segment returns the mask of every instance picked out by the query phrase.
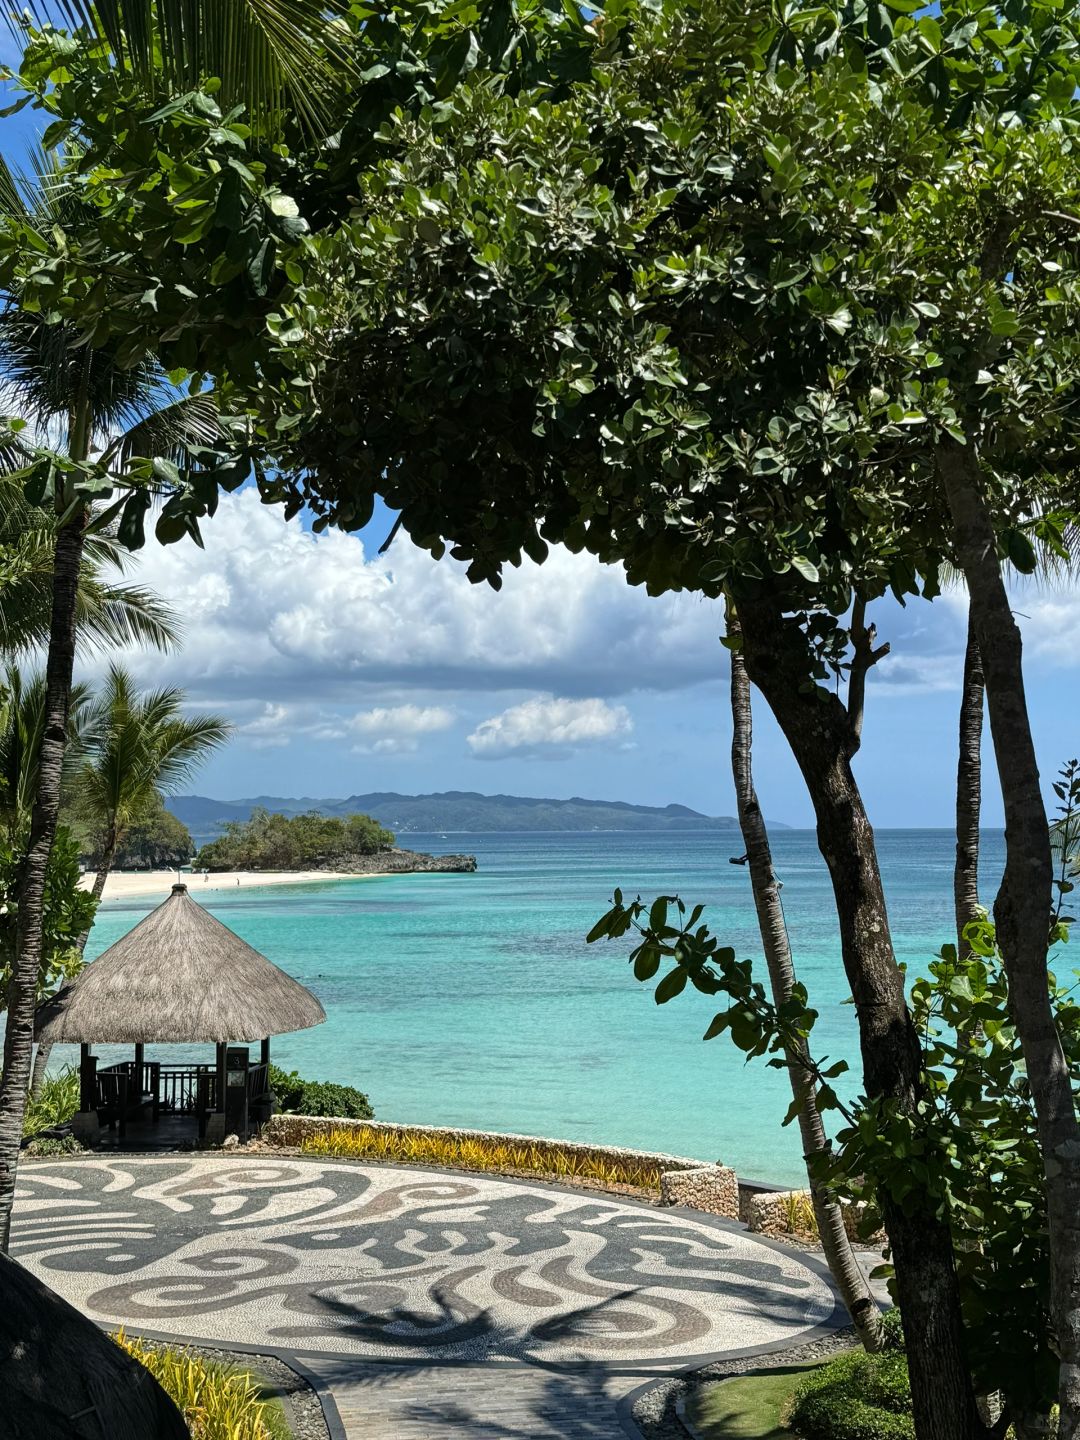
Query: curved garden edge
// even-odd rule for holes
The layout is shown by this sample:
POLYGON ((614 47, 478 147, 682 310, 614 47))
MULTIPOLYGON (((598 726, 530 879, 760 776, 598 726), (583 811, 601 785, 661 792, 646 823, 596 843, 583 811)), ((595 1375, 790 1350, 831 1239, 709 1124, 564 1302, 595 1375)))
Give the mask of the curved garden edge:
MULTIPOLYGON (((735 1170, 719 1161, 712 1163, 696 1158, 611 1145, 465 1128, 284 1113, 273 1115, 260 1132, 261 1142, 272 1148, 304 1153, 311 1142, 326 1141, 334 1134, 368 1134, 406 1142, 412 1137, 495 1146, 522 1146, 541 1157, 577 1160, 655 1172, 660 1206, 677 1205, 742 1223, 749 1231, 816 1249, 816 1236, 800 1222, 810 1210, 808 1192, 738 1176, 735 1170)), ((651 1187, 585 1182, 553 1165, 550 1172, 533 1170, 534 1176, 584 1188, 605 1188, 617 1193, 657 1196, 651 1187)), ((853 1238, 859 1214, 853 1206, 846 1217, 853 1238)), ((524 1173, 512 1167, 504 1172, 519 1177, 524 1173)), ((447 1162, 445 1169, 470 1169, 447 1162)))

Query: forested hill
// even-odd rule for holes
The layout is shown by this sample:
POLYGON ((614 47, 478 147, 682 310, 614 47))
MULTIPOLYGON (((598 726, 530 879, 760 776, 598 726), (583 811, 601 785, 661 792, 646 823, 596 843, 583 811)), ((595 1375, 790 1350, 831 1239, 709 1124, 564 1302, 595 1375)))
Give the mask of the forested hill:
POLYGON ((201 796, 173 796, 166 803, 198 839, 213 838, 227 820, 247 820, 255 807, 290 815, 314 811, 328 815, 368 814, 399 835, 412 832, 573 831, 606 830, 645 831, 730 830, 738 827, 734 817, 711 817, 680 804, 658 807, 574 798, 563 800, 450 791, 416 796, 385 792, 353 795, 343 799, 294 798, 259 796, 237 801, 221 801, 201 796))

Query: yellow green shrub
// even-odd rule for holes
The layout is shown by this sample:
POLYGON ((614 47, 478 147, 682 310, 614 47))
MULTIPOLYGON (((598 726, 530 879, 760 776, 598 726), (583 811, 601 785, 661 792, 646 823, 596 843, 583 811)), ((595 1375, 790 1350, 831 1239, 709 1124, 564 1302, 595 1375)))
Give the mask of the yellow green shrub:
POLYGON ((486 1172, 524 1171, 573 1179, 584 1178, 608 1184, 622 1184, 651 1189, 659 1187, 660 1169, 655 1163, 599 1156, 546 1144, 406 1131, 391 1131, 359 1126, 335 1128, 303 1138, 300 1147, 303 1153, 328 1157, 423 1164, 444 1168, 486 1172))
POLYGON ((279 1440, 288 1434, 280 1404, 263 1399, 258 1383, 250 1374, 205 1360, 187 1349, 146 1343, 137 1337, 129 1337, 122 1330, 113 1337, 127 1353, 147 1368, 181 1411, 194 1440, 279 1440))

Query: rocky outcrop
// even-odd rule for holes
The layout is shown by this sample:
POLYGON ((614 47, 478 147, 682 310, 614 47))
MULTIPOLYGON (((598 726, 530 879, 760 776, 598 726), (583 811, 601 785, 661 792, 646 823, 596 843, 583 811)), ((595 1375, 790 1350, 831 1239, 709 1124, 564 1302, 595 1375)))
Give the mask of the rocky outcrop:
POLYGON ((351 872, 375 874, 408 873, 462 873, 473 872, 478 868, 475 856, 463 854, 453 854, 437 856, 421 852, 415 852, 394 847, 388 850, 371 854, 340 858, 331 865, 320 867, 337 872, 351 872))

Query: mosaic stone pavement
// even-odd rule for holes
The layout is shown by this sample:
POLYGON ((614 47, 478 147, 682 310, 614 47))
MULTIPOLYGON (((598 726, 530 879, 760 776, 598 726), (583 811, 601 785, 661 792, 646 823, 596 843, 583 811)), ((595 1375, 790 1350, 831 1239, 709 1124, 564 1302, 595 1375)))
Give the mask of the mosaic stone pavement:
POLYGON ((701 1356, 792 1340, 833 1316, 833 1293, 815 1270, 744 1233, 681 1210, 656 1210, 611 1198, 492 1178, 283 1158, 121 1157, 27 1164, 20 1169, 12 1244, 14 1256, 93 1318, 190 1338, 302 1352, 331 1380, 349 1430, 349 1406, 368 1422, 388 1407, 385 1424, 363 1425, 367 1437, 547 1435, 618 1436, 613 1401, 648 1373, 701 1356), (507 1430, 511 1390, 528 1410, 507 1430), (566 1403, 579 1416, 578 1428, 567 1428, 566 1403))

